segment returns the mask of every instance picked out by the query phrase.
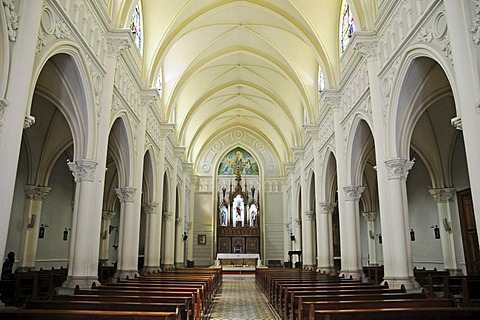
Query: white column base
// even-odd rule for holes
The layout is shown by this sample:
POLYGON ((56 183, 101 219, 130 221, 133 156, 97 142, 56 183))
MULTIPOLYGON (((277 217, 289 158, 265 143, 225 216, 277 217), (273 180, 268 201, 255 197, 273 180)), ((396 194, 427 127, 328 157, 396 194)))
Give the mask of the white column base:
POLYGON ((160 266, 145 266, 142 271, 145 274, 150 274, 162 272, 160 266))
POLYGON ((365 276, 362 270, 358 270, 344 271, 342 270, 339 275, 339 277, 342 277, 346 279, 360 280, 364 278, 365 278, 365 276))
POLYGON ((420 287, 419 283, 412 277, 402 278, 392 278, 384 277, 384 281, 380 284, 385 285, 383 284, 387 283, 389 288, 394 289, 400 289, 402 285, 404 286, 406 290, 418 288, 420 287))
POLYGON ((334 274, 334 271, 332 267, 326 266, 328 267, 318 267, 316 268, 316 272, 322 273, 330 275, 334 274))
POLYGON ((70 288, 74 288, 77 286, 81 289, 88 289, 92 288, 93 283, 96 287, 101 285, 99 281, 98 282, 98 277, 78 276, 68 276, 66 281, 62 284, 63 287, 70 288))
POLYGON ((116 276, 116 278, 121 279, 127 279, 128 276, 128 279, 134 279, 134 278, 139 276, 138 270, 118 270, 116 276))

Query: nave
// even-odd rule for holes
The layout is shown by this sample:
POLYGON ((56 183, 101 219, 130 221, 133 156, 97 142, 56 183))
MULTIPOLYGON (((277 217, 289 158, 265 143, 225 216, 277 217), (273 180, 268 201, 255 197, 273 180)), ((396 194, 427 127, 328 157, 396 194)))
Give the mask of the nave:
POLYGON ((252 319, 259 320, 274 320, 281 319, 276 312, 272 310, 261 290, 256 285, 254 275, 224 275, 222 285, 213 301, 210 311, 207 315, 206 319, 211 320, 248 320, 252 319))

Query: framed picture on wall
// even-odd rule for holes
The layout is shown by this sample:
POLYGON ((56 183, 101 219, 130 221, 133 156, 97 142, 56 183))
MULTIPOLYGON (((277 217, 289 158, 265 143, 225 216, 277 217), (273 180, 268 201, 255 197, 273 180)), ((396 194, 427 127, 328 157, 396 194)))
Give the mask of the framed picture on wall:
POLYGON ((206 245, 206 235, 204 234, 200 234, 202 235, 198 235, 198 244, 201 245, 206 245))

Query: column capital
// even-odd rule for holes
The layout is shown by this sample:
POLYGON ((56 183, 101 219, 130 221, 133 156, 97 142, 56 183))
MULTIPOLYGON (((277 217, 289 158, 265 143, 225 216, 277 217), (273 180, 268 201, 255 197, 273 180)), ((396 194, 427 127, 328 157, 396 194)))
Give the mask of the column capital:
POLYGON ((372 59, 378 57, 378 42, 376 39, 375 34, 371 33, 367 33, 359 31, 354 34, 354 38, 352 42, 354 49, 364 56, 368 59, 372 59))
POLYGON ((315 212, 316 211, 305 211, 305 215, 306 219, 304 220, 308 221, 312 221, 314 220, 316 215, 315 212))
POLYGON ((29 185, 25 185, 24 187, 25 193, 27 198, 30 199, 38 201, 43 201, 44 199, 51 190, 51 188, 50 187, 40 186, 29 185))
POLYGON ((455 128, 456 129, 462 131, 463 129, 462 121, 461 117, 455 117, 451 119, 451 123, 455 128))
POLYGON ((183 220, 181 217, 176 217, 175 220, 175 224, 176 226, 180 225, 183 220))
POLYGON ((336 203, 320 202, 319 204, 320 210, 320 214, 332 214, 334 209, 335 208, 337 204, 336 203))
POLYGON ((411 161, 405 159, 397 158, 393 158, 395 159, 386 160, 385 162, 387 173, 387 178, 388 180, 397 179, 401 179, 406 180, 410 169, 413 167, 415 158, 411 161))
POLYGON ((74 177, 75 182, 89 181, 93 183, 94 179, 95 170, 98 162, 92 160, 82 159, 76 160, 72 162, 67 159, 67 164, 74 177))
POLYGON ((171 212, 163 212, 163 217, 165 222, 170 222, 172 221, 173 213, 171 212))
POLYGON ((102 211, 102 220, 106 220, 106 221, 110 220, 115 216, 116 212, 114 211, 110 211, 104 210, 106 211, 102 211))
POLYGON ((456 193, 456 189, 452 188, 444 188, 442 189, 430 189, 429 192, 437 203, 444 203, 451 202, 456 193))
POLYGON ((128 29, 123 29, 119 30, 111 30, 107 38, 107 52, 112 55, 117 56, 123 51, 131 47, 131 31, 128 29))
POLYGON ((175 124, 173 123, 163 123, 160 125, 160 129, 161 137, 164 138, 165 138, 174 133, 175 128, 175 124))
POLYGON ((373 211, 371 212, 366 212, 362 213, 362 214, 366 221, 372 222, 375 221, 378 215, 378 213, 373 211))
POLYGON ((142 206, 144 210, 144 211, 147 215, 150 214, 156 214, 157 212, 156 208, 158 207, 158 203, 156 202, 145 202, 147 203, 143 203, 142 206))
POLYGON ((30 115, 26 115, 24 119, 24 123, 23 128, 26 129, 31 127, 35 122, 35 117, 34 117, 30 115))
POLYGON ((296 218, 294 219, 295 227, 301 227, 302 225, 302 220, 298 218, 296 218))
POLYGON ((136 188, 130 187, 119 187, 121 188, 116 188, 115 190, 120 201, 121 202, 134 202, 134 195, 136 191, 136 188))
POLYGON ((345 195, 345 200, 348 201, 354 201, 359 200, 363 191, 365 187, 361 186, 350 185, 343 188, 345 195))

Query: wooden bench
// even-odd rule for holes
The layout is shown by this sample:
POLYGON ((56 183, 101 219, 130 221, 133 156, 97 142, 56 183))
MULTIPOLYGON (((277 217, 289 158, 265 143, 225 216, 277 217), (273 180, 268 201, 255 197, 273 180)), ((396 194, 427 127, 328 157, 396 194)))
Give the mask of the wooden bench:
POLYGON ((480 279, 464 277, 462 280, 462 289, 463 301, 463 305, 467 307, 475 306, 479 306, 480 304, 480 279))
POLYGON ((309 319, 314 320, 369 320, 373 319, 382 320, 396 320, 400 319, 419 320, 454 320, 477 319, 480 315, 480 308, 466 308, 444 307, 427 307, 423 308, 397 308, 375 309, 354 309, 332 310, 310 310, 309 319))
POLYGON ((335 301, 320 301, 308 303, 308 313, 300 312, 299 315, 298 320, 307 319, 318 310, 347 310, 352 309, 356 310, 363 309, 380 309, 403 308, 426 308, 453 307, 453 301, 450 299, 383 299, 379 300, 357 300, 335 301))
POLYGON ((50 309, 46 310, 38 309, 16 309, 4 308, 0 310, 0 318, 12 320, 69 320, 73 319, 78 320, 154 320, 178 320, 179 318, 178 312, 148 312, 126 311, 106 311, 84 310, 54 310, 50 309))
POLYGON ((349 301, 364 300, 362 301, 371 300, 385 300, 412 299, 427 299, 427 295, 424 293, 392 293, 375 293, 367 294, 363 293, 359 294, 350 294, 328 295, 297 295, 292 299, 293 303, 288 311, 289 319, 308 319, 309 312, 311 303, 316 303, 320 301, 349 301))

